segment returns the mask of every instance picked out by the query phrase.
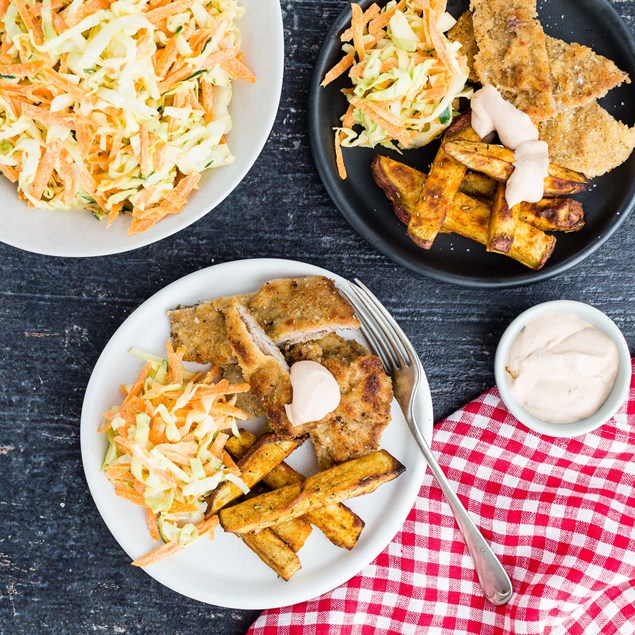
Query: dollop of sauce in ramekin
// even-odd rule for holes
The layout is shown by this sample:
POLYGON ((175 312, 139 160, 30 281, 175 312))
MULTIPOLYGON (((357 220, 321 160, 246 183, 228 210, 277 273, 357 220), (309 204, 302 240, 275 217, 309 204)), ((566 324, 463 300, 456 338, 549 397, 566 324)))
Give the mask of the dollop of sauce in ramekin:
POLYGON ((556 314, 538 317, 523 328, 512 344, 506 366, 512 397, 528 412, 545 421, 556 424, 566 424, 582 420, 597 412, 608 396, 616 379, 619 365, 619 353, 616 345, 610 337, 590 323, 570 314, 556 314))

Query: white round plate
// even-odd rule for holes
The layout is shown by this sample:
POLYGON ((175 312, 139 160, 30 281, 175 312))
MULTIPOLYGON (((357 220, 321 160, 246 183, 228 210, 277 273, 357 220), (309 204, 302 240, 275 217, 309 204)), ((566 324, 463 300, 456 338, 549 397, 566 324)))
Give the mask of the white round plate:
MULTIPOLYGON (((164 585, 186 596, 211 604, 240 609, 264 609, 288 605, 314 598, 344 583, 360 571, 380 553, 400 529, 415 501, 425 470, 425 462, 397 405, 393 401, 392 420, 383 435, 381 445, 406 466, 406 471, 396 479, 368 495, 346 502, 366 523, 358 544, 350 551, 335 547, 315 528, 299 554, 303 567, 288 583, 279 578, 237 538, 218 529, 214 540, 202 539, 176 555, 147 568, 146 572, 164 585)), ((98 509, 113 535, 132 560, 158 546, 149 536, 143 510, 114 494, 114 489, 100 469, 106 448, 106 439, 96 431, 102 423, 102 413, 122 400, 118 386, 132 380, 143 363, 126 353, 132 345, 160 356, 171 333, 165 311, 180 305, 190 305, 210 298, 254 291, 269 279, 323 274, 342 284, 343 279, 321 268, 294 261, 271 259, 252 259, 216 265, 184 277, 160 291, 139 307, 115 333, 97 362, 86 390, 81 419, 81 451, 86 478, 98 509)), ((431 439, 433 421, 430 391, 424 376, 416 407, 426 438, 431 439)), ((312 445, 308 441, 287 459, 291 465, 306 475, 317 471, 312 445)))
POLYGON ((2 222, 0 226, 0 241, 24 250, 54 256, 77 257, 100 256, 128 251, 150 244, 176 233, 198 220, 222 202, 243 179, 258 157, 274 124, 281 93, 284 64, 284 36, 281 10, 279 0, 241 0, 246 13, 239 23, 246 63, 256 76, 257 80, 253 85, 236 79, 230 110, 234 127, 227 137, 230 148, 237 160, 231 165, 203 172, 198 191, 192 194, 182 213, 169 216, 144 233, 133 236, 127 235, 130 219, 122 215, 108 229, 105 221, 98 222, 90 212, 84 210, 62 211, 34 210, 18 199, 15 185, 0 175, 0 202, 2 209, 2 222))

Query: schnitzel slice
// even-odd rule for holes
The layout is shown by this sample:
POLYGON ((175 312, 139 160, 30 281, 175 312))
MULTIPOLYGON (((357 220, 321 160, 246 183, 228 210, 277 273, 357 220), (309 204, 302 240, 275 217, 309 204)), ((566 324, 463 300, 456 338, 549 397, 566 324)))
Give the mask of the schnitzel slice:
POLYGON ((276 344, 294 343, 320 337, 338 329, 357 329, 360 325, 349 302, 341 296, 332 280, 322 276, 308 276, 299 278, 288 278, 273 280, 263 285, 253 298, 248 307, 251 314, 276 344))
POLYGON ((554 118, 539 124, 540 139, 546 141, 549 147, 550 160, 568 168, 581 172, 590 178, 604 174, 625 162, 635 147, 635 127, 630 128, 614 118, 595 102, 575 109, 564 111, 554 118))
POLYGON ((291 346, 285 350, 287 360, 291 363, 302 360, 316 361, 326 367, 334 376, 340 388, 341 398, 339 406, 310 431, 320 469, 325 469, 335 464, 359 457, 378 448, 383 431, 390 421, 391 402, 393 397, 391 380, 386 374, 379 358, 371 354, 359 343, 345 339, 335 334, 331 334, 321 339, 291 346))
POLYGON ((291 403, 293 394, 288 365, 280 351, 244 307, 235 299, 225 313, 225 323, 228 340, 237 359, 242 372, 252 391, 261 404, 272 430, 282 439, 294 438, 305 434, 315 423, 294 426, 287 417, 284 406, 291 403))
POLYGON ((471 0, 474 33, 478 48, 474 61, 475 69, 482 83, 494 85, 507 100, 536 120, 549 119, 555 112, 555 103, 552 90, 545 34, 537 18, 536 0, 471 0))
POLYGON ((595 53, 592 49, 577 43, 568 43, 552 37, 547 37, 547 50, 550 66, 552 91, 554 96, 557 111, 578 107, 594 101, 604 96, 612 89, 625 82, 630 83, 629 75, 618 68, 613 61, 595 53))
POLYGON ((469 73, 468 80, 474 83, 479 83, 479 78, 474 67, 474 59, 478 52, 478 46, 475 38, 471 11, 466 10, 458 19, 455 25, 448 31, 447 36, 450 41, 454 42, 458 42, 462 45, 460 51, 466 58, 469 73))
MULTIPOLYGON (((236 406, 241 410, 251 419, 255 419, 264 415, 264 411, 258 399, 254 394, 252 390, 242 393, 236 394, 236 406)), ((245 383, 246 381, 239 365, 235 362, 234 364, 222 365, 221 372, 223 378, 228 380, 232 384, 245 383)))
MULTIPOLYGON (((209 301, 190 307, 180 307, 167 312, 171 327, 171 335, 174 347, 185 349, 184 360, 203 364, 210 363, 221 365, 229 364, 235 361, 225 330, 225 319, 221 309, 233 298, 220 298, 216 300, 209 301)), ((243 302, 248 302, 251 295, 236 296, 243 302)))

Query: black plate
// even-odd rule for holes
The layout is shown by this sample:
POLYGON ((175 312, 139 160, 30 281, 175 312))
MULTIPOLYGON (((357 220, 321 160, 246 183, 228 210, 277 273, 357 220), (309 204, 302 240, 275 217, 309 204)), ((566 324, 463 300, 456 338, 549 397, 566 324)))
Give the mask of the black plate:
MULTIPOLYGON (((392 260, 418 273, 440 280, 473 287, 506 287, 530 284, 556 275, 570 268, 594 252, 620 227, 635 204, 635 154, 620 167, 594 181, 591 189, 578 197, 585 209, 586 225, 579 233, 558 235, 554 253, 541 271, 533 272, 507 257, 485 252, 481 245, 455 235, 440 235, 429 252, 420 249, 408 238, 405 228, 395 217, 385 196, 372 179, 371 162, 376 153, 380 152, 415 167, 429 166, 438 148, 438 141, 418 150, 410 150, 401 155, 379 147, 375 150, 362 148, 343 149, 349 179, 342 181, 337 174, 334 155, 333 130, 346 108, 346 101, 340 91, 348 82, 346 75, 323 89, 319 85, 325 73, 342 57, 340 35, 350 21, 350 5, 347 4, 327 34, 318 56, 311 81, 308 109, 310 142, 316 166, 329 195, 353 228, 373 246, 392 260)), ((569 42, 578 42, 611 59, 635 81, 635 39, 606 0, 547 0, 539 4, 539 15, 546 33, 569 42)), ((630 126, 635 123, 635 97, 632 84, 614 89, 599 103, 614 116, 630 126)), ((463 0, 449 0, 448 10, 457 18, 470 4, 463 0)), ((360 4, 366 8, 373 0, 361 0, 360 4)))

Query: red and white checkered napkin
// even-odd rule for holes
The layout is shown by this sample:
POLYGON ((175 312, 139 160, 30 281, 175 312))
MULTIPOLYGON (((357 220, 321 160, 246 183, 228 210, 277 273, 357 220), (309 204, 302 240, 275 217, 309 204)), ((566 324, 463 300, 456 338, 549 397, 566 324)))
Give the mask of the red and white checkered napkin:
POLYGON ((247 635, 326 634, 350 635, 461 634, 635 634, 635 383, 631 384, 629 400, 615 417, 595 432, 573 439, 552 439, 529 431, 508 413, 494 388, 435 427, 433 448, 446 473, 512 579, 515 593, 508 605, 494 608, 482 597, 470 559, 447 504, 430 474, 426 475, 414 507, 400 532, 377 559, 346 584, 323 596, 294 606, 263 612, 247 635))

